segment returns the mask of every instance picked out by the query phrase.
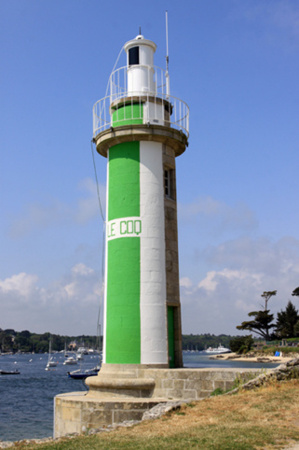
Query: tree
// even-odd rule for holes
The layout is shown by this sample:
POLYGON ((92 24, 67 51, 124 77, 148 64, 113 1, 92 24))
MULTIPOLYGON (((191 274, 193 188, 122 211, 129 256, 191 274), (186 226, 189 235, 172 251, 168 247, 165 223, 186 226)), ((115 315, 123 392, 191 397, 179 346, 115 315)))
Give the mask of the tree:
POLYGON ((268 308, 268 302, 272 296, 275 296, 277 292, 277 290, 273 290, 275 291, 264 291, 262 295, 260 296, 263 297, 265 299, 265 303, 264 308, 265 312, 268 308))
POLYGON ((292 296, 299 296, 299 287, 298 287, 294 289, 292 293, 292 296))
POLYGON ((263 311, 253 311, 248 314, 249 317, 254 317, 254 320, 242 322, 239 326, 235 327, 239 330, 251 331, 257 334, 262 337, 266 340, 270 340, 270 330, 276 326, 272 323, 274 319, 274 315, 269 313, 271 312, 268 309, 263 311))
POLYGON ((276 333, 279 338, 291 338, 295 337, 297 333, 295 329, 296 325, 299 320, 299 316, 298 311, 292 303, 293 302, 289 301, 285 310, 277 313, 276 333))
POLYGON ((251 334, 247 336, 238 336, 231 339, 229 345, 230 349, 234 352, 241 353, 246 353, 251 350, 254 341, 251 334))
POLYGON ((235 327, 240 330, 252 331, 262 337, 266 340, 270 340, 270 330, 275 327, 275 324, 273 323, 274 315, 270 314, 270 310, 268 308, 268 302, 272 296, 276 296, 277 290, 273 291, 264 291, 261 297, 265 298, 264 310, 250 312, 248 315, 250 317, 254 317, 254 320, 242 322, 240 326, 235 327))

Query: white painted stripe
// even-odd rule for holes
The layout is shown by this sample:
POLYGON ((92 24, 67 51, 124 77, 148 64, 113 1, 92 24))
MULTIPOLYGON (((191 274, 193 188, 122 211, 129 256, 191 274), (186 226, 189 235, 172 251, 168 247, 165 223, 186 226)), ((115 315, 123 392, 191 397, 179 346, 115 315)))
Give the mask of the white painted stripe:
MULTIPOLYGON (((107 322, 106 318, 107 304, 107 279, 108 273, 107 269, 108 253, 108 249, 107 232, 106 230, 105 243, 105 273, 104 289, 103 322, 103 349, 102 362, 106 364, 106 330, 107 322)), ((107 171, 106 194, 106 221, 108 217, 108 204, 109 182, 109 149, 107 152, 107 171)))
POLYGON ((107 223, 106 232, 107 239, 108 241, 119 238, 132 237, 137 237, 141 235, 142 231, 142 223, 140 217, 123 217, 125 218, 120 218, 108 221, 107 223))
POLYGON ((140 142, 140 216, 142 223, 141 250, 141 285, 140 302, 141 324, 141 364, 164 364, 168 363, 166 313, 166 284, 165 261, 165 243, 164 210, 163 168, 162 157, 162 144, 154 142, 140 142))

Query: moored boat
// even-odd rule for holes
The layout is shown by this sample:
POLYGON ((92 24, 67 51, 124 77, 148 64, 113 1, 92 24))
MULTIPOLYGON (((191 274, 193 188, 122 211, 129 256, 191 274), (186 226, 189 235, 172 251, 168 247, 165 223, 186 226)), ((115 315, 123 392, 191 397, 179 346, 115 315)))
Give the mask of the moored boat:
POLYGON ((69 372, 67 373, 70 378, 77 379, 85 379, 88 377, 97 375, 100 369, 99 367, 96 367, 92 369, 88 369, 84 371, 80 370, 80 369, 75 371, 69 372))
POLYGON ((18 370, 7 371, 5 370, 0 370, 0 374, 3 375, 19 375, 20 373, 20 371, 18 370))
POLYGON ((51 338, 50 336, 49 344, 49 348, 48 361, 45 370, 48 371, 52 368, 56 367, 58 365, 58 361, 54 360, 53 356, 51 356, 52 352, 51 346, 52 342, 51 338))
POLYGON ((74 365, 78 363, 76 362, 78 362, 76 358, 72 356, 69 356, 63 363, 63 365, 74 365))
POLYGON ((53 368, 57 366, 58 365, 58 361, 57 361, 52 358, 48 360, 45 370, 50 370, 50 368, 53 368))
POLYGON ((210 347, 204 351, 207 353, 210 354, 216 354, 229 353, 232 351, 228 348, 223 347, 221 344, 219 346, 215 348, 210 347))

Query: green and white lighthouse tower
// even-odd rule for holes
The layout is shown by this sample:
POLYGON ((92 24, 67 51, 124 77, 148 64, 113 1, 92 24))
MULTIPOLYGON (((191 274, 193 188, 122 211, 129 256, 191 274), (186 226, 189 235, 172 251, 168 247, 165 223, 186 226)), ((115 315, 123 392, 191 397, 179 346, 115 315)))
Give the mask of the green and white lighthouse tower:
POLYGON ((110 94, 96 103, 93 110, 93 137, 98 153, 107 158, 106 241, 104 319, 103 334, 104 338, 103 365, 137 365, 156 368, 182 367, 181 320, 179 284, 175 158, 184 152, 188 142, 189 108, 184 102, 170 95, 168 72, 154 66, 155 43, 139 35, 124 45, 127 58, 127 65, 112 72, 109 81, 110 94))

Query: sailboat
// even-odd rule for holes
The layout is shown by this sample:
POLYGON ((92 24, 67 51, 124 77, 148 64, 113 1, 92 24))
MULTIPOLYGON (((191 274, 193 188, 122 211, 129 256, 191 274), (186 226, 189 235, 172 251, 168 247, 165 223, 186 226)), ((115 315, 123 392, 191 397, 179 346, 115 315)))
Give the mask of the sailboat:
POLYGON ((73 365, 77 364, 78 361, 77 361, 76 357, 72 356, 69 356, 63 363, 63 365, 73 365))
POLYGON ((57 366, 58 362, 59 361, 54 360, 53 357, 54 356, 51 356, 52 351, 51 350, 51 343, 52 341, 50 337, 49 344, 49 348, 48 361, 45 370, 48 371, 52 368, 57 366))

